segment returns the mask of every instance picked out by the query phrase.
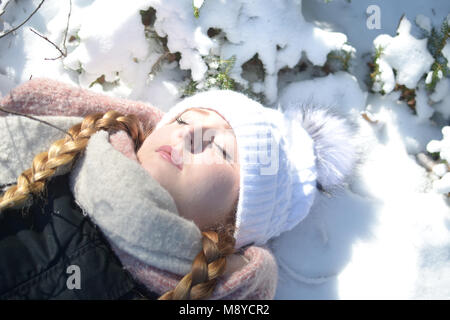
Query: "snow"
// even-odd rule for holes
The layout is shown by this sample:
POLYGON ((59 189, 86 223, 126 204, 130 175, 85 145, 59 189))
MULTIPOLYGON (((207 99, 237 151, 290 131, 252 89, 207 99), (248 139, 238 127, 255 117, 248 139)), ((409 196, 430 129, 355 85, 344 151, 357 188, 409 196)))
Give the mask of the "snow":
POLYGON ((202 4, 203 6, 204 0, 193 0, 193 6, 197 8, 201 8, 202 4))
POLYGON ((428 143, 426 147, 427 149, 430 153, 440 153, 440 158, 444 160, 448 163, 450 163, 450 126, 446 126, 442 128, 442 136, 443 136, 441 140, 432 140, 428 143))
POLYGON ((355 77, 345 72, 337 72, 339 73, 329 75, 325 77, 302 81, 292 83, 286 86, 280 93, 279 103, 283 105, 289 103, 307 104, 312 101, 316 104, 322 106, 339 106, 340 110, 349 113, 353 112, 352 116, 355 120, 359 115, 359 111, 364 110, 367 97, 367 92, 363 92, 360 88, 358 83, 355 77), (327 94, 322 94, 326 87, 327 94))
POLYGON ((434 181, 433 187, 435 191, 439 193, 446 194, 450 192, 450 169, 448 165, 450 162, 450 126, 446 126, 442 129, 442 133, 443 137, 442 140, 431 140, 427 146, 428 152, 439 152, 441 158, 447 162, 445 163, 441 163, 432 168, 441 179, 434 181))
POLYGON ((428 98, 425 87, 422 82, 418 87, 418 89, 416 92, 416 107, 417 117, 422 120, 426 121, 431 118, 435 110, 432 108, 428 102, 428 98))
POLYGON ((450 80, 446 78, 437 82, 437 83, 435 87, 434 92, 430 95, 430 99, 434 101, 434 102, 438 102, 442 100, 444 97, 448 96, 450 84, 450 80))
MULTIPOLYGON (((345 193, 335 198, 320 197, 308 217, 292 231, 275 239, 273 243, 282 272, 281 284, 276 295, 280 298, 311 299, 396 299, 430 297, 435 296, 433 292, 417 291, 416 280, 421 275, 422 251, 418 249, 428 245, 448 245, 449 237, 447 228, 443 223, 449 212, 448 207, 437 194, 424 192, 429 185, 425 172, 409 154, 423 149, 422 134, 429 136, 424 141, 440 134, 437 129, 433 130, 410 117, 400 122, 409 112, 407 105, 397 105, 396 93, 383 97, 372 95, 360 100, 383 125, 372 127, 365 120, 359 119, 364 143, 360 146, 367 146, 365 164, 360 170, 360 175, 345 193), (292 243, 295 243, 296 254, 292 254, 292 243)), ((310 92, 319 91, 330 78, 316 79, 314 85, 304 86, 300 83, 287 88, 280 99, 295 100, 296 96, 285 95, 310 96, 310 92)), ((343 77, 335 77, 335 87, 331 87, 332 94, 346 87, 346 97, 361 97, 362 91, 355 87, 349 89, 350 81, 343 81, 343 77)), ((356 115, 362 103, 349 104, 345 96, 340 97, 332 96, 331 100, 348 111, 352 115, 356 115)), ((448 271, 448 256, 442 256, 439 261, 442 265, 438 272, 448 271)), ((438 285, 445 297, 449 294, 448 288, 438 285)))
POLYGON ((432 81, 432 79, 433 71, 429 71, 431 72, 428 72, 426 78, 425 77, 425 82, 426 84, 430 84, 432 81))
POLYGON ((447 60, 447 65, 449 69, 450 67, 450 43, 447 43, 444 47, 442 51, 442 53, 447 60))
POLYGON ((392 68, 388 63, 386 60, 382 58, 377 60, 377 65, 378 63, 380 74, 376 75, 376 79, 374 82, 373 89, 375 92, 379 92, 384 91, 385 93, 389 93, 394 89, 396 82, 394 72, 392 68))
POLYGON ((447 172, 441 179, 435 182, 433 186, 436 191, 436 192, 446 194, 450 192, 450 173, 447 172))
MULTIPOLYGON (((270 243, 279 264, 280 275, 276 299, 450 299, 450 234, 448 229, 450 180, 450 109, 449 78, 441 72, 433 91, 426 88, 432 79, 431 66, 434 61, 426 45, 431 28, 439 29, 443 19, 450 17, 448 0, 436 0, 425 5, 420 0, 374 1, 320 0, 285 0, 272 2, 244 0, 197 1, 187 0, 139 0, 130 2, 98 0, 73 0, 67 38, 67 57, 54 60, 60 53, 48 42, 31 32, 31 27, 61 46, 70 9, 68 1, 47 0, 36 14, 21 28, 0 40, 0 95, 5 95, 15 86, 35 77, 48 77, 113 96, 144 101, 166 111, 182 98, 189 83, 196 81, 199 89, 217 80, 210 77, 220 70, 219 60, 236 59, 228 75, 240 85, 238 89, 260 97, 268 107, 289 104, 309 104, 334 108, 358 126, 357 144, 364 156, 353 179, 343 191, 330 197, 320 194, 307 218, 290 231, 284 233, 270 243), (352 56, 348 70, 324 72, 328 53, 344 50, 352 56), (367 63, 372 61, 377 46, 384 48, 377 62, 380 72, 373 83, 367 81, 370 72, 367 63), (440 155, 431 171, 427 171, 416 159, 419 152, 440 155), (403 84, 415 92, 414 111, 395 89, 395 84, 403 84), (140 10, 156 9, 154 24, 145 28, 141 21, 140 10), (368 29, 367 18, 375 19, 376 10, 367 10, 370 5, 380 8, 379 28, 368 29), (254 56, 261 62, 262 70, 242 68, 254 56), (179 54, 179 60, 167 58, 167 51, 179 54), (156 37, 167 37, 166 47, 156 37), (201 10, 196 18, 193 6, 201 10), (218 32, 213 37, 209 33, 212 29, 218 32)), ((0 33, 24 21, 41 1, 0 1, 0 33)), ((450 42, 441 51, 450 66, 450 42)))
POLYGON ((74 26, 78 31, 80 43, 64 60, 64 65, 75 70, 81 67, 84 71, 80 76, 79 82, 82 86, 87 87, 99 77, 104 74, 106 82, 112 82, 119 78, 126 83, 145 81, 146 75, 139 72, 143 68, 133 60, 141 61, 158 59, 149 56, 149 48, 144 36, 144 26, 140 21, 139 10, 145 10, 147 6, 142 0, 140 6, 136 0, 133 7, 124 2, 95 1, 87 8, 83 10, 83 23, 74 26), (98 15, 101 12, 107 13, 99 24, 98 15))
POLYGON ((6 1, 2 1, 0 4, 0 15, 1 15, 5 12, 6 8, 9 3, 9 0, 4 0, 6 1))
POLYGON ((444 176, 447 171, 448 171, 447 166, 447 165, 443 163, 439 163, 434 166, 432 170, 433 172, 434 173, 440 177, 444 176))
MULTIPOLYGON (((405 16, 401 21, 397 31, 398 35, 394 37, 385 34, 377 37, 374 41, 374 47, 382 47, 382 53, 380 59, 384 61, 393 69, 397 70, 396 81, 398 84, 402 84, 409 88, 415 88, 420 79, 430 68, 434 60, 432 56, 427 49, 427 39, 417 39, 410 34, 411 30, 411 24, 405 16)), ((386 72, 384 69, 380 72, 386 72)), ((386 91, 388 94, 390 91, 386 91)))
POLYGON ((430 33, 432 29, 431 22, 431 20, 427 17, 422 14, 420 14, 416 16, 416 20, 415 21, 418 26, 424 30, 430 33))
POLYGON ((247 81, 241 76, 243 64, 257 54, 264 66, 266 73, 264 81, 264 92, 268 101, 273 103, 276 99, 277 93, 277 72, 286 66, 293 67, 299 60, 303 50, 306 54, 308 59, 317 65, 324 65, 327 55, 330 51, 342 49, 347 39, 344 34, 324 31, 305 21, 301 12, 301 1, 280 1, 274 2, 269 5, 265 2, 245 0, 237 1, 206 1, 202 7, 202 13, 209 12, 201 15, 196 20, 191 13, 191 1, 182 1, 170 0, 163 3, 152 3, 158 13, 155 28, 160 36, 168 35, 168 47, 173 52, 180 51, 182 56, 180 63, 181 69, 191 69, 193 80, 198 81, 202 79, 208 68, 201 58, 211 50, 217 50, 220 44, 219 54, 222 59, 229 59, 235 55, 236 61, 230 74, 238 82, 248 86, 247 81), (210 28, 216 28, 222 31, 227 40, 222 43, 209 38, 206 34, 210 28))
POLYGON ((2 74, 0 74, 0 97, 7 94, 10 90, 14 88, 15 86, 14 82, 12 81, 6 76, 2 74))

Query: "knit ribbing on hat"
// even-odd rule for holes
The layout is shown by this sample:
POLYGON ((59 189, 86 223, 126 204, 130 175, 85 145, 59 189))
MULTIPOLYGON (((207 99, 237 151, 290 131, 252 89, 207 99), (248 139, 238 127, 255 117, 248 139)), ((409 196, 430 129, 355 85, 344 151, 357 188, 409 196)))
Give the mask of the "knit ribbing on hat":
POLYGON ((270 239, 279 235, 283 232, 291 229, 301 221, 307 214, 314 198, 316 177, 312 141, 306 132, 299 126, 293 129, 289 129, 282 114, 276 110, 265 108, 264 114, 266 119, 255 126, 249 120, 244 135, 239 127, 234 130, 238 141, 239 151, 244 150, 244 157, 240 157, 241 167, 240 199, 237 212, 236 231, 235 235, 238 247, 251 243, 262 245, 270 239), (290 137, 291 133, 295 133, 295 137, 290 137))

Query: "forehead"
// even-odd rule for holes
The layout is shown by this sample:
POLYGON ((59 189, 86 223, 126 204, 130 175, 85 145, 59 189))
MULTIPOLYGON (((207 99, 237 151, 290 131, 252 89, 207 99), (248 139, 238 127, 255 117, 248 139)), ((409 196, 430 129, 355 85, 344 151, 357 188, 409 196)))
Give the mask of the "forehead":
POLYGON ((191 117, 213 122, 221 127, 225 129, 232 129, 228 122, 218 113, 214 110, 209 109, 205 108, 190 108, 182 113, 182 115, 185 115, 191 117))

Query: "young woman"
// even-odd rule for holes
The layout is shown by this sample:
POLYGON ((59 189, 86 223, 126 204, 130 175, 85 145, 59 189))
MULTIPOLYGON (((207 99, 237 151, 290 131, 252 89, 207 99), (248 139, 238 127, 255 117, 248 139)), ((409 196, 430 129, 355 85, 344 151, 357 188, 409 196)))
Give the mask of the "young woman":
MULTIPOLYGON (((267 108, 239 93, 228 91, 209 91, 184 99, 159 119, 148 115, 150 107, 123 100, 107 101, 86 91, 74 89, 52 81, 39 79, 19 87, 1 102, 4 108, 29 114, 49 115, 84 116, 94 108, 113 109, 133 115, 125 116, 115 111, 86 116, 81 123, 73 126, 65 137, 53 143, 48 150, 34 157, 32 167, 21 174, 17 180, 0 198, 0 253, 4 258, 0 264, 0 298, 131 298, 136 291, 145 296, 167 299, 273 298, 276 289, 277 271, 274 259, 266 245, 270 239, 292 228, 307 215, 317 190, 341 185, 354 167, 356 154, 350 138, 353 131, 343 119, 326 111, 301 108, 282 111, 267 108), (22 217, 23 208, 31 212, 22 217)), ((33 120, 27 120, 25 131, 23 118, 17 119, 7 116, 3 123, 3 132, 29 131, 33 120)), ((16 143, 2 134, 7 151, 11 154, 19 152, 16 143)))

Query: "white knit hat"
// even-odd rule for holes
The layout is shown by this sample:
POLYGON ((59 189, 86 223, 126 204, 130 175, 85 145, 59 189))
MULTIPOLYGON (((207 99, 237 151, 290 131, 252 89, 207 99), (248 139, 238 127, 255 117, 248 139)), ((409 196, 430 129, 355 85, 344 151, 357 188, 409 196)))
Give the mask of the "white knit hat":
POLYGON ((248 244, 262 245, 272 238, 295 227, 309 212, 317 190, 317 182, 322 188, 340 184, 352 169, 355 157, 354 147, 351 143, 352 131, 344 120, 323 109, 319 109, 291 106, 284 111, 267 108, 239 93, 226 90, 209 90, 184 99, 168 111, 159 122, 156 129, 172 121, 184 111, 191 108, 202 108, 214 110, 230 124, 236 137, 239 155, 240 169, 240 188, 238 205, 236 215, 235 247, 239 248, 248 244))

